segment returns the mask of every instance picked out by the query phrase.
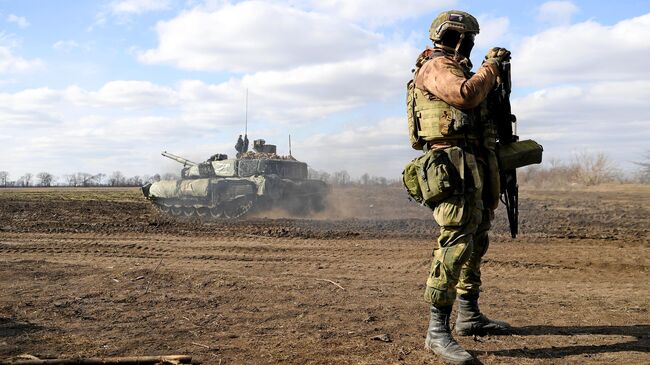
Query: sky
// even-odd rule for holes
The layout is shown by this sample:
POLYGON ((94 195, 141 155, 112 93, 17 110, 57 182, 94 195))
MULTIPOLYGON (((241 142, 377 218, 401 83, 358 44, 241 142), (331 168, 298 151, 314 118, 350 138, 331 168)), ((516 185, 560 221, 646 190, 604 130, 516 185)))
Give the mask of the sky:
POLYGON ((544 145, 544 160, 571 161, 577 154, 605 152, 622 170, 632 171, 650 147, 650 0, 595 1, 365 0, 269 0, 265 1, 187 0, 0 0, 0 168, 16 179, 23 174, 46 171, 60 176, 77 172, 109 173, 119 170, 128 176, 179 171, 179 165, 159 155, 163 149, 199 162, 216 153, 234 154, 235 138, 245 130, 247 89, 248 93, 248 133, 250 140, 261 138, 277 146, 280 153, 287 154, 290 134, 293 156, 322 171, 347 170, 353 178, 365 174, 398 178, 406 162, 421 153, 409 147, 405 110, 405 86, 418 53, 431 44, 427 34, 431 21, 441 10, 460 9, 476 15, 482 27, 471 60, 478 66, 489 48, 497 45, 512 50, 513 95, 512 108, 518 119, 518 132, 522 139, 533 139, 544 145))

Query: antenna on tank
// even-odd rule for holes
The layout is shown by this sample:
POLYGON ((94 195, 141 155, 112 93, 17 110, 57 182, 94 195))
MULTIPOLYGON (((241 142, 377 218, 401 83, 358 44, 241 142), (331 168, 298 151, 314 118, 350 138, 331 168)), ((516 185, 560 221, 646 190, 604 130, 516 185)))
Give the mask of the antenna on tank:
POLYGON ((248 87, 246 90, 245 108, 245 136, 247 136, 247 130, 248 112, 248 87))
POLYGON ((291 147, 291 136, 289 133, 289 156, 292 156, 291 147))

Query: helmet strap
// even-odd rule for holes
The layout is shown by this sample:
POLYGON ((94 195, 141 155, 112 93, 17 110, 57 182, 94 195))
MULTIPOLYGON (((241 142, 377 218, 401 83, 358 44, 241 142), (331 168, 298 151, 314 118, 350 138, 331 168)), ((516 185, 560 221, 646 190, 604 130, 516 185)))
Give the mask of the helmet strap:
POLYGON ((460 35, 460 37, 458 41, 454 51, 455 51, 456 55, 460 54, 459 53, 459 50, 463 41, 465 37, 465 33, 463 32, 461 32, 460 35))
POLYGON ((436 43, 435 46, 435 48, 438 48, 443 50, 449 53, 456 53, 455 49, 451 47, 445 45, 441 43, 440 44, 436 43))

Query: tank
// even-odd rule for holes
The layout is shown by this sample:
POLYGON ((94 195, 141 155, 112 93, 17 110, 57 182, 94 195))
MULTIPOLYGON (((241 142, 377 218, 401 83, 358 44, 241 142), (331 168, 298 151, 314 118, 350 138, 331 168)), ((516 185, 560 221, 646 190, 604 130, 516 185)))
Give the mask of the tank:
POLYGON ((211 219, 233 219, 243 217, 254 212, 266 211, 280 208, 293 214, 305 215, 324 210, 329 186, 322 181, 308 178, 308 167, 306 163, 298 161, 292 156, 278 156, 274 145, 266 144, 264 140, 255 140, 254 151, 246 151, 239 142, 237 146, 238 152, 236 158, 230 158, 225 154, 215 154, 203 162, 197 163, 164 151, 162 155, 182 164, 181 179, 159 181, 147 184, 142 189, 144 196, 164 212, 175 216, 196 217, 211 219))

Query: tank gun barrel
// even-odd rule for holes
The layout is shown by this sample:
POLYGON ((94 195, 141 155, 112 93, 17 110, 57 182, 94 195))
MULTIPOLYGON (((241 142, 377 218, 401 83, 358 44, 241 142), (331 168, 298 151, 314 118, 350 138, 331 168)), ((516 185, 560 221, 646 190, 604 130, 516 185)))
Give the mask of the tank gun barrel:
POLYGON ((198 164, 189 160, 173 154, 166 152, 168 151, 164 151, 160 154, 166 157, 182 164, 186 167, 189 166, 193 166, 198 165, 198 164))

